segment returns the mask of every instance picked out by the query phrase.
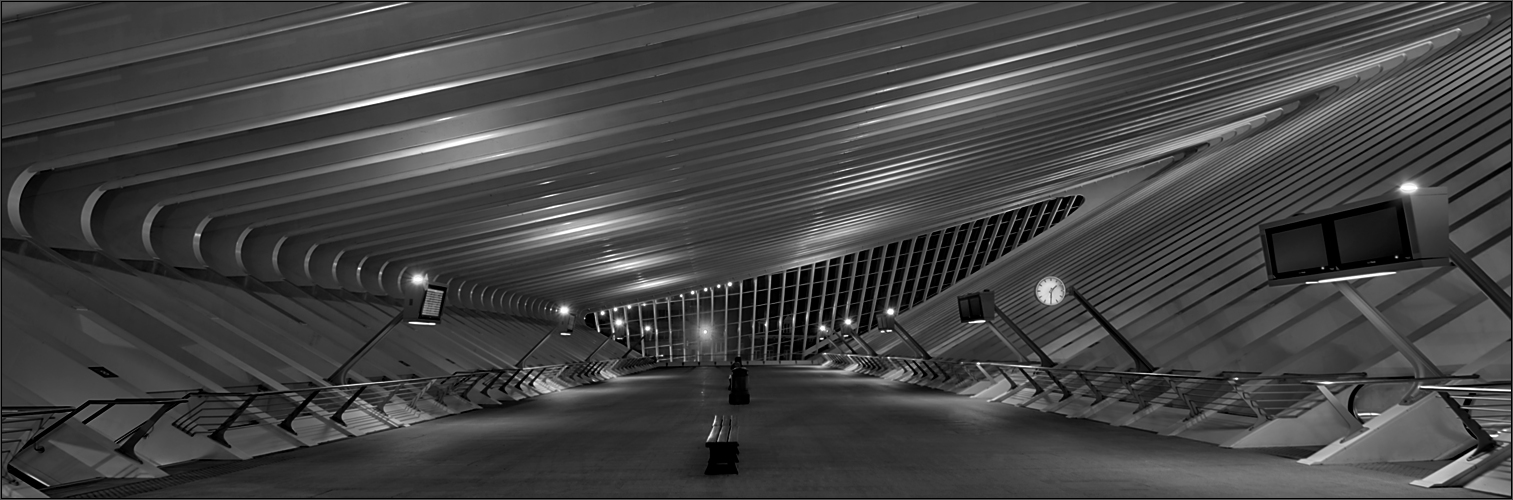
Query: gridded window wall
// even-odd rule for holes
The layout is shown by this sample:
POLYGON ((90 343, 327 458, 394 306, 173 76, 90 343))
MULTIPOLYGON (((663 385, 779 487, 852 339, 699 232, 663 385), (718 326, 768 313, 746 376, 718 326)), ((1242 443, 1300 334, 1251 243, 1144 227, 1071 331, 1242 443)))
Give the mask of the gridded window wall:
POLYGON ((829 344, 827 336, 861 334, 872 328, 874 315, 891 307, 901 313, 939 293, 1065 219, 1084 203, 1083 197, 1073 195, 1045 201, 874 248, 769 275, 713 284, 674 296, 590 313, 589 324, 648 356, 675 361, 728 361, 737 355, 749 360, 796 360, 829 344))

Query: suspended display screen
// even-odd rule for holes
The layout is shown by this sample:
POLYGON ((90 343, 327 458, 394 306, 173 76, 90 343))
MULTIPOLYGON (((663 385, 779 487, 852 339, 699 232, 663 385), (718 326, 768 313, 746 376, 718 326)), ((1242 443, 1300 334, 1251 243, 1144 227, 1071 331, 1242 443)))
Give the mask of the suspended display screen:
POLYGON ((1445 195, 1438 190, 1411 195, 1388 195, 1309 214, 1304 214, 1260 225, 1269 284, 1275 285, 1324 281, 1443 264, 1448 254, 1447 216, 1445 195))
POLYGON ((428 284, 425 293, 418 315, 418 320, 435 322, 440 320, 444 303, 446 292, 446 287, 434 284, 428 284))
POLYGON ((991 291, 985 290, 980 292, 958 296, 958 308, 961 323, 985 323, 991 318, 993 303, 993 295, 991 291))

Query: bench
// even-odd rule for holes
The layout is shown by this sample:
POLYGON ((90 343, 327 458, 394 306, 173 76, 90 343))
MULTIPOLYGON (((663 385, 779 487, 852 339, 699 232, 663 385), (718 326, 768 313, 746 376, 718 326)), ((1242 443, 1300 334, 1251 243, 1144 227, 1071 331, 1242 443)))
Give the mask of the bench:
POLYGON ((711 451, 705 475, 728 474, 738 474, 735 464, 738 460, 738 448, 737 429, 733 416, 725 415, 715 415, 705 446, 711 451))

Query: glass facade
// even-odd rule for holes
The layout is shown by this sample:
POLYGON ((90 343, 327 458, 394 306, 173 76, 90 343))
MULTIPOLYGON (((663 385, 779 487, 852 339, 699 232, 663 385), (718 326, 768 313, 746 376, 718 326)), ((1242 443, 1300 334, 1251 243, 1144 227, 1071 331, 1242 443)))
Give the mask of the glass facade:
POLYGON ((827 339, 832 335, 863 334, 873 326, 875 314, 895 307, 899 314, 924 301, 1064 220, 1084 203, 1083 197, 1074 195, 1052 199, 889 244, 768 275, 713 284, 657 300, 589 313, 588 324, 648 356, 664 360, 693 362, 728 361, 738 355, 748 360, 795 360, 831 345, 827 339))

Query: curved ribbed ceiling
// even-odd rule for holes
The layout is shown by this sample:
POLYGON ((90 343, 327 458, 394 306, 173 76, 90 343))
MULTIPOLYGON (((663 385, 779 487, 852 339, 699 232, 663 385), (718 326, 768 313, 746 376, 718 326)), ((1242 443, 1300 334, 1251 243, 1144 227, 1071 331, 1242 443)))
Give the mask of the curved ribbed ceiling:
POLYGON ((1230 133, 1283 104, 1320 91, 1433 33, 1505 8, 1493 3, 1089 3, 681 3, 661 4, 496 3, 198 4, 118 3, 91 5, 4 24, 4 235, 132 259, 159 259, 171 265, 373 293, 394 293, 410 273, 425 273, 489 303, 506 293, 591 306, 670 293, 704 282, 783 269, 872 247, 931 228, 971 220, 1141 166, 1230 133))

